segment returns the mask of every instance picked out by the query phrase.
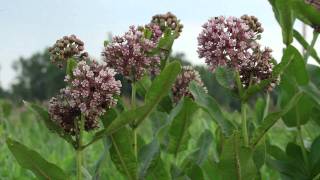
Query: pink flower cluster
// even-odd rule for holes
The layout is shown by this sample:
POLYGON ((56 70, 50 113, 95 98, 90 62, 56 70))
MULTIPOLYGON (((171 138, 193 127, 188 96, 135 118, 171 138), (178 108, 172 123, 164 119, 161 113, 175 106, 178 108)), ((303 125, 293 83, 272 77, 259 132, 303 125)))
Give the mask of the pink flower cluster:
POLYGON ((107 66, 114 68, 115 70, 129 80, 134 81, 138 80, 147 73, 154 74, 159 74, 160 58, 158 55, 147 55, 157 46, 157 42, 162 34, 158 26, 152 25, 151 30, 153 33, 152 37, 149 39, 144 36, 144 32, 131 25, 129 31, 122 36, 117 36, 112 39, 111 43, 107 45, 102 53, 104 60, 107 64, 107 66))
POLYGON ((191 66, 184 66, 182 69, 181 73, 178 75, 176 80, 175 83, 172 88, 173 100, 175 103, 179 102, 182 97, 187 97, 194 98, 189 90, 189 83, 193 81, 197 83, 198 85, 203 87, 206 92, 207 90, 202 81, 198 71, 194 70, 195 69, 191 66))
POLYGON ((214 71, 217 66, 227 66, 239 69, 242 63, 248 60, 252 55, 252 49, 257 48, 257 43, 254 42, 255 35, 254 31, 250 29, 248 25, 241 19, 233 17, 226 18, 222 16, 211 19, 203 25, 203 30, 198 38, 198 52, 200 58, 205 58, 205 62, 209 65, 210 70, 214 71))
POLYGON ((103 114, 108 109, 116 105, 117 100, 114 96, 120 95, 121 82, 115 79, 115 71, 112 69, 104 65, 100 65, 94 61, 90 62, 80 61, 73 71, 72 77, 66 76, 65 80, 70 85, 63 89, 62 88, 59 98, 52 98, 49 105, 49 112, 53 120, 58 122, 66 132, 75 132, 74 124, 75 118, 83 114, 85 118, 85 130, 89 131, 90 130, 98 127, 98 122, 97 118, 103 114))
POLYGON ((248 87, 250 83, 258 83, 262 80, 269 78, 271 78, 273 65, 271 61, 272 59, 270 49, 261 50, 260 45, 257 41, 263 29, 255 16, 248 16, 246 15, 241 18, 231 17, 226 18, 222 16, 213 18, 203 25, 203 29, 198 38, 198 53, 200 58, 205 58, 205 61, 208 65, 210 70, 214 72, 217 66, 226 66, 239 72, 242 83, 244 87, 248 87))
POLYGON ((76 118, 79 118, 81 114, 80 110, 77 108, 72 108, 64 98, 63 95, 59 95, 59 96, 51 98, 49 102, 49 113, 52 120, 62 127, 66 133, 68 133, 74 135, 79 130, 76 130, 75 122, 76 118))
POLYGON ((93 60, 90 64, 85 61, 81 61, 73 71, 73 78, 67 77, 66 76, 66 80, 70 85, 61 91, 68 100, 69 105, 73 108, 78 108, 85 116, 87 121, 91 123, 85 124, 86 125, 86 129, 90 129, 96 127, 98 123, 92 123, 92 122, 96 122, 97 117, 101 115, 108 109, 116 105, 117 101, 114 96, 120 95, 121 82, 115 79, 115 74, 116 74, 114 70, 104 65, 100 65, 93 60))

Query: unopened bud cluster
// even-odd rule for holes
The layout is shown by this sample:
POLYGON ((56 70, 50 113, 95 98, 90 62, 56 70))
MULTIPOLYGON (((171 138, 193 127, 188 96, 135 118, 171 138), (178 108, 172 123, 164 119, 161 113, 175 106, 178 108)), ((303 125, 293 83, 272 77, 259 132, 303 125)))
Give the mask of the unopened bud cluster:
POLYGON ((254 16, 245 15, 241 16, 241 18, 250 28, 251 29, 255 32, 258 33, 262 33, 264 30, 261 25, 261 24, 255 16, 254 16))
POLYGON ((189 89, 189 84, 193 81, 199 85, 199 86, 203 87, 206 92, 207 90, 202 81, 198 71, 197 71, 191 66, 184 66, 182 69, 181 73, 178 75, 176 80, 172 88, 173 101, 176 103, 179 102, 182 97, 188 97, 193 98, 193 97, 189 89))
POLYGON ((182 31, 183 27, 183 26, 180 22, 175 15, 170 12, 165 13, 167 14, 158 14, 153 16, 151 22, 152 24, 156 24, 159 25, 162 31, 165 31, 166 28, 168 28, 177 33, 178 37, 182 31))
POLYGON ((86 52, 82 52, 84 51, 84 43, 74 35, 69 35, 71 36, 65 36, 61 39, 57 40, 56 42, 53 46, 49 48, 50 58, 53 63, 59 65, 57 66, 62 67, 65 62, 70 58, 74 57, 82 59, 84 59, 88 57, 88 55, 86 52))

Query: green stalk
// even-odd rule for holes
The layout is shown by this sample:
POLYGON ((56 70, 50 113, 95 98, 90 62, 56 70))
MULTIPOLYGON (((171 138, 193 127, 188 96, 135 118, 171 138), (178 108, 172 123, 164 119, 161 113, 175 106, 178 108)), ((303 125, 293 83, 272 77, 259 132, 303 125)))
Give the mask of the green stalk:
POLYGON ((304 59, 307 64, 307 62, 309 57, 312 49, 314 48, 316 42, 319 35, 319 33, 315 31, 313 33, 313 38, 310 45, 307 49, 306 53, 304 55, 304 59))
POLYGON ((306 147, 304 145, 302 133, 300 122, 300 119, 298 111, 296 111, 297 119, 297 133, 301 147, 302 151, 303 158, 307 167, 309 168, 309 162, 308 160, 306 147))
POLYGON ((242 134, 244 141, 244 145, 247 146, 249 145, 248 133, 247 128, 247 120, 246 109, 246 105, 247 104, 243 103, 241 105, 241 110, 242 116, 241 120, 242 128, 242 134))
POLYGON ((83 152, 82 154, 83 149, 81 148, 83 144, 82 140, 83 136, 84 122, 84 118, 82 115, 79 122, 76 122, 77 126, 76 126, 79 130, 78 134, 76 138, 77 144, 78 146, 76 150, 76 170, 77 180, 82 180, 82 168, 81 170, 83 163, 83 152))
MULTIPOLYGON (((137 128, 135 123, 134 121, 133 128, 133 134, 134 142, 133 141, 134 145, 133 143, 134 152, 136 159, 138 159, 137 140, 137 128)), ((136 87, 134 81, 131 85, 132 87, 131 102, 131 107, 132 109, 136 108, 136 87)))

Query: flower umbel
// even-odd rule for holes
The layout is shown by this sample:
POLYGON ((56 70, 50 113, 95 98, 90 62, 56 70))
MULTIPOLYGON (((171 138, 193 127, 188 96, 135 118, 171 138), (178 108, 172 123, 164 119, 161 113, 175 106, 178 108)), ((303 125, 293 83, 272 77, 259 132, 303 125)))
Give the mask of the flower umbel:
POLYGON ((75 129, 69 121, 73 121, 75 117, 70 115, 69 119, 62 118, 73 112, 77 112, 76 116, 82 113, 85 119, 85 130, 89 131, 90 130, 98 127, 98 122, 97 118, 103 114, 106 110, 116 105, 117 100, 114 96, 120 95, 121 82, 115 79, 115 74, 116 74, 114 70, 104 65, 99 65, 97 62, 93 61, 89 63, 85 61, 80 61, 77 66, 73 71, 73 75, 72 79, 67 76, 66 81, 68 82, 69 86, 61 90, 61 95, 66 103, 58 99, 54 98, 50 104, 52 111, 50 111, 51 116, 54 120, 59 122, 64 129, 65 129, 67 133, 69 129, 75 129), (66 128, 64 124, 70 125, 66 128), (67 110, 58 110, 63 108, 67 110))
POLYGON ((203 87, 206 92, 207 90, 202 81, 198 71, 194 70, 195 69, 191 66, 184 66, 182 69, 181 73, 178 75, 176 80, 172 88, 173 99, 175 103, 179 102, 182 97, 187 97, 194 98, 189 90, 189 86, 190 82, 195 81, 199 86, 203 87))
POLYGON ((154 74, 159 74, 160 58, 158 55, 148 55, 148 53, 155 48, 157 44, 152 40, 144 37, 144 33, 133 26, 130 26, 129 32, 126 32, 124 36, 118 36, 114 37, 112 41, 107 45, 102 53, 104 60, 108 66, 115 69, 119 73, 129 80, 134 81, 138 81, 141 77, 147 73, 154 74))
POLYGON ((88 55, 86 52, 82 52, 84 51, 84 43, 74 35, 70 35, 72 36, 65 36, 61 39, 57 40, 55 44, 51 47, 49 48, 50 58, 52 62, 56 64, 60 67, 62 67, 65 62, 70 58, 75 57, 80 59, 81 60, 85 59, 89 56, 88 55))
POLYGON ((263 29, 257 18, 253 16, 244 15, 240 18, 232 17, 226 18, 222 16, 213 18, 203 25, 203 30, 198 38, 198 52, 200 58, 204 58, 210 70, 214 72, 217 66, 226 66, 239 72, 242 85, 246 88, 253 84, 260 83, 262 80, 272 78, 272 70, 273 66, 272 62, 271 49, 267 48, 264 50, 260 50, 260 45, 257 41, 260 37, 260 33, 262 33, 263 29))

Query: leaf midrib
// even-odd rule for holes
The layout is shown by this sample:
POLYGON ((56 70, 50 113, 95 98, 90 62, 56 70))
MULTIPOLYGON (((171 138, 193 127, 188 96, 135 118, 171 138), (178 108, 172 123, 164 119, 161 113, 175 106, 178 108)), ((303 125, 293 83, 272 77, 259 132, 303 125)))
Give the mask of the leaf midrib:
POLYGON ((120 158, 121 165, 124 169, 126 173, 129 178, 129 179, 133 180, 134 178, 133 179, 124 161, 120 152, 117 144, 115 140, 114 139, 113 135, 110 135, 110 140, 111 138, 112 144, 113 144, 117 154, 118 154, 119 160, 120 158))

